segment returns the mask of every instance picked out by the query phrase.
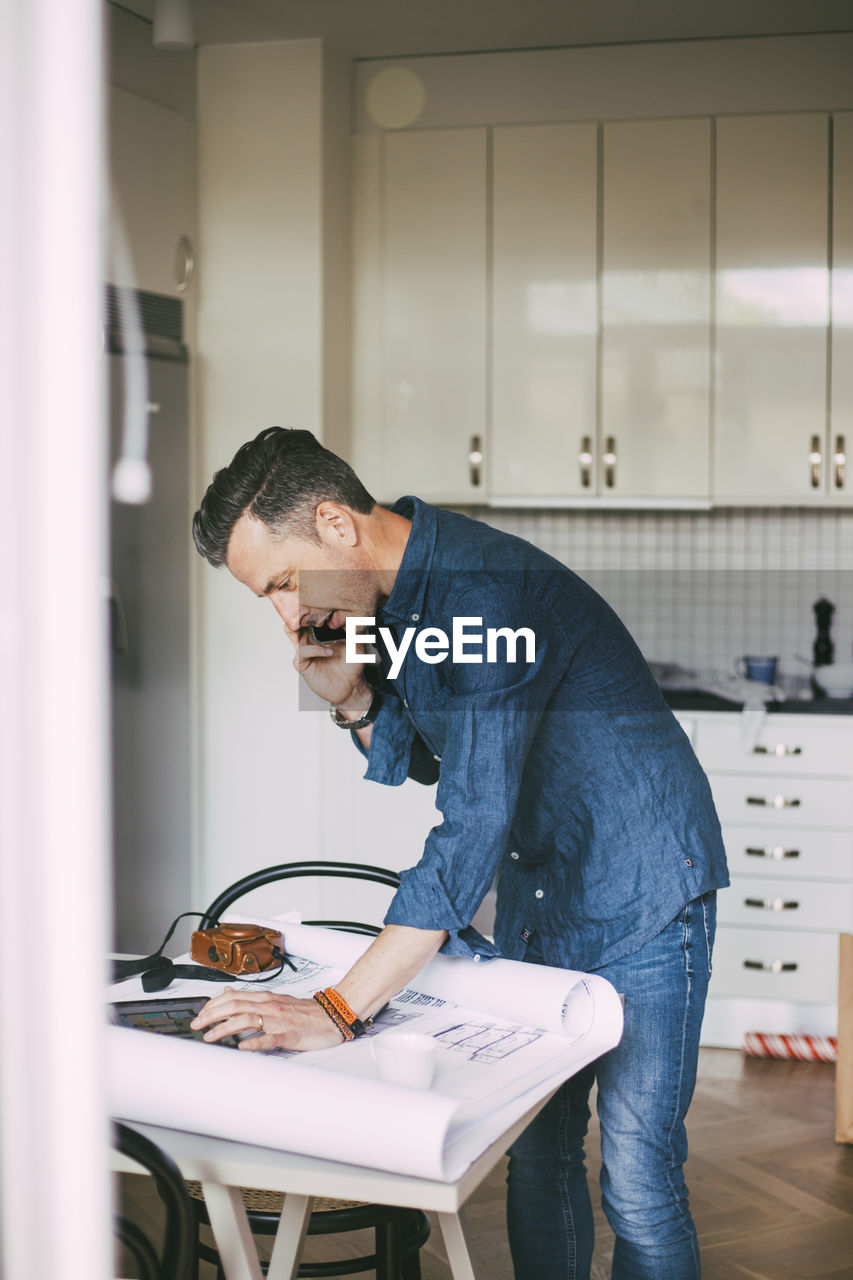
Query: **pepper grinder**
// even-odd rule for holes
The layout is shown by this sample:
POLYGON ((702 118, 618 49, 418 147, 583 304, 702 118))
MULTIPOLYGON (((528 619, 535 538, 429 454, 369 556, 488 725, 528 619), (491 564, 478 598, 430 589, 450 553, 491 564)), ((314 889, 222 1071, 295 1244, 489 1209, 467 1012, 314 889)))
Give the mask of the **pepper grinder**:
MULTIPOLYGON (((813 647, 813 667, 825 666, 832 663, 834 654, 834 645, 830 635, 832 616, 835 610, 835 606, 825 598, 821 598, 814 604, 813 609, 816 618, 817 632, 813 647)), ((825 694, 812 677, 811 682, 812 691, 816 698, 823 698, 825 694)))

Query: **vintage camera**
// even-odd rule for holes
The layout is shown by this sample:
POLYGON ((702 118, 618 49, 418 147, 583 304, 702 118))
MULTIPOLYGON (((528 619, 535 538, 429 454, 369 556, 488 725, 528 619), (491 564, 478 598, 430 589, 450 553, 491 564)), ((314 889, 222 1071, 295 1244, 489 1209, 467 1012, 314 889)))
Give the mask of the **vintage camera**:
POLYGON ((269 928, 251 924, 229 923, 217 925, 213 928, 194 931, 191 940, 191 957, 196 963, 239 976, 245 976, 259 973, 281 965, 284 961, 284 946, 281 933, 269 928))

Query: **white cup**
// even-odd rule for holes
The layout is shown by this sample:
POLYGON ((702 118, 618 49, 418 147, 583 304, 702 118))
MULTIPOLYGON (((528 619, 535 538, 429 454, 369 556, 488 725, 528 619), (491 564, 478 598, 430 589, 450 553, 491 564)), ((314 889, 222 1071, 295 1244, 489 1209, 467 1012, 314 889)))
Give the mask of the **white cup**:
POLYGON ((385 1031, 371 1040, 371 1047, 380 1077, 387 1082, 417 1088, 429 1088, 435 1072, 437 1049, 435 1040, 429 1036, 417 1033, 385 1031))

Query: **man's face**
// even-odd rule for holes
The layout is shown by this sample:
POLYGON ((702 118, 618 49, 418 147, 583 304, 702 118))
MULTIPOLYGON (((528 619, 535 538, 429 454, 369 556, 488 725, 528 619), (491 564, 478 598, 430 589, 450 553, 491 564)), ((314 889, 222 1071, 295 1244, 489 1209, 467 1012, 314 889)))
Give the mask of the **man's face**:
POLYGON ((324 623, 336 628, 343 627, 346 616, 374 616, 379 595, 377 579, 368 558, 360 547, 348 545, 334 524, 319 527, 321 542, 317 544, 292 536, 278 536, 259 520, 244 514, 235 525, 227 549, 226 564, 232 575, 259 596, 268 598, 288 629, 293 632, 324 623))

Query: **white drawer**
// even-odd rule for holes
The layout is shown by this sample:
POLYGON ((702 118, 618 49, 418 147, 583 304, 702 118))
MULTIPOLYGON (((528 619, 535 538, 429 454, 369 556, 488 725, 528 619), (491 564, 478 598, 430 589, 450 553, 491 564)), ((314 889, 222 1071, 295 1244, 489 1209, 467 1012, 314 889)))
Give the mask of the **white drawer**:
POLYGON ((775 778, 808 774, 822 776, 853 776, 853 725, 849 717, 778 716, 771 713, 766 717, 754 749, 747 749, 742 741, 740 714, 726 715, 714 720, 698 718, 692 740, 703 767, 710 772, 768 773, 775 778))
POLYGON ((783 831, 770 825, 756 827, 726 824, 723 833, 731 875, 786 877, 837 880, 853 879, 853 832, 829 830, 787 828, 783 831))
POLYGON ((831 1003, 837 1000, 838 958, 838 938, 834 934, 792 930, 786 931, 721 925, 717 930, 710 990, 711 995, 821 1003, 831 1003))
POLYGON ((752 823, 772 826, 780 830, 797 826, 853 828, 853 784, 843 780, 825 780, 799 777, 777 778, 759 775, 745 777, 717 774, 708 776, 721 822, 752 823))
POLYGON ((788 929, 811 929, 844 932, 853 929, 853 882, 818 881, 814 882, 786 879, 738 877, 732 880, 731 886, 718 894, 718 918, 721 923, 788 929))

